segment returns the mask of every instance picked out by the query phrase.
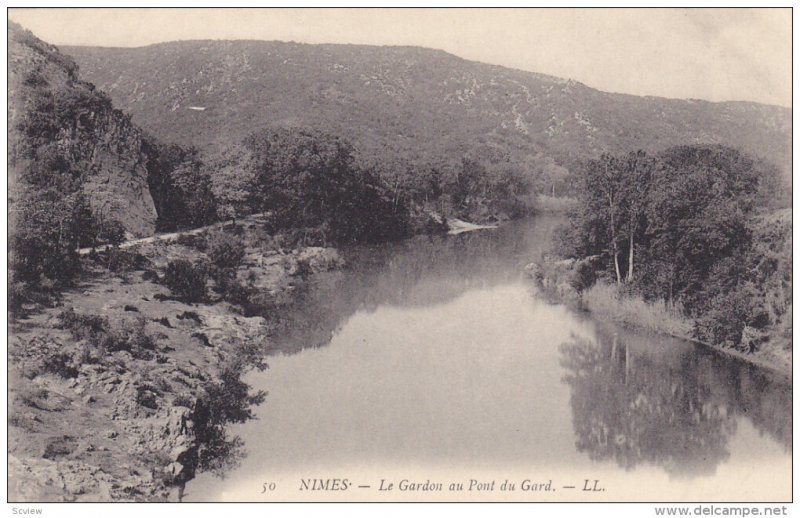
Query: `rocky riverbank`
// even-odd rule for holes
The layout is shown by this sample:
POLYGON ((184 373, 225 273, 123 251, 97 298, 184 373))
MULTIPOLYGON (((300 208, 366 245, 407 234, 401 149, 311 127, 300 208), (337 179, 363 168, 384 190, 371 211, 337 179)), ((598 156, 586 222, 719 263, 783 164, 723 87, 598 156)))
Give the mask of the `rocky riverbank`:
MULTIPOLYGON (((264 353, 268 343, 269 321, 261 316, 246 316, 243 308, 213 295, 199 304, 177 300, 157 279, 168 261, 177 258, 202 259, 202 251, 176 243, 151 243, 134 249, 136 261, 115 272, 87 261, 86 273, 76 287, 64 293, 49 307, 30 307, 10 324, 9 353, 9 501, 178 501, 184 484, 199 470, 222 470, 235 460, 240 444, 224 430, 227 423, 249 419, 249 407, 264 398, 250 393, 239 377, 250 368, 264 368, 264 353)), ((249 245, 236 273, 263 302, 279 305, 306 276, 341 265, 335 249, 307 248, 282 251, 249 245)))

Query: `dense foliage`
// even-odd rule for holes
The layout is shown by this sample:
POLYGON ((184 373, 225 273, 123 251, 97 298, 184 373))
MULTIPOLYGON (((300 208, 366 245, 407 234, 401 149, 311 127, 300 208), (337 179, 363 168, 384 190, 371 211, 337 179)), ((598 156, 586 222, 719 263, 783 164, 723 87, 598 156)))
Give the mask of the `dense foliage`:
MULTIPOLYGON (((71 149, 59 144, 56 137, 65 128, 80 122, 87 112, 111 109, 107 97, 92 90, 84 89, 50 91, 36 88, 31 91, 29 109, 19 118, 15 129, 19 138, 15 143, 11 164, 15 171, 15 178, 10 201, 11 247, 10 266, 16 280, 39 286, 42 282, 62 285, 69 282, 79 270, 77 248, 101 243, 120 242, 125 232, 119 221, 107 218, 101 211, 92 210, 83 188, 89 172, 71 149)), ((92 120, 84 120, 83 124, 90 125, 92 120)))
POLYGON ((252 197, 254 208, 260 212, 269 212, 276 229, 302 229, 318 234, 322 242, 345 243, 386 240, 402 236, 407 232, 407 207, 393 204, 381 181, 371 170, 360 168, 355 162, 351 145, 340 139, 309 131, 270 130, 251 136, 246 143, 254 156, 253 163, 255 170, 252 197))
POLYGON ((8 153, 10 274, 20 293, 69 284, 79 270, 77 248, 123 241, 127 228, 120 220, 120 207, 137 201, 121 200, 123 194, 97 180, 98 172, 105 166, 122 169, 131 166, 124 174, 132 175, 139 159, 139 134, 126 115, 114 109, 108 96, 78 78, 74 61, 15 24, 9 24, 9 104, 8 153))
POLYGON ((599 258, 592 262, 594 275, 644 295, 647 299, 681 303, 688 315, 697 319, 696 336, 712 342, 755 349, 755 334, 763 338, 768 327, 782 324, 792 301, 785 282, 790 282, 789 232, 755 230, 753 223, 756 212, 773 208, 778 172, 774 167, 731 148, 720 146, 680 146, 653 157, 641 151, 621 156, 605 155, 593 161, 579 174, 580 202, 564 242, 564 255, 599 258))
POLYGON ((184 259, 179 259, 169 262, 164 272, 162 283, 172 291, 173 295, 182 300, 188 302, 199 302, 205 299, 207 292, 206 281, 207 283, 207 275, 201 264, 199 267, 184 259))
MULTIPOLYGON (((432 213, 480 221, 514 218, 531 213, 536 176, 495 148, 481 146, 457 162, 415 163, 404 160, 364 160, 348 141, 322 132, 305 129, 279 129, 269 128, 255 133, 243 142, 219 152, 211 150, 201 153, 151 141, 147 143, 149 186, 159 215, 157 225, 163 231, 197 227, 216 221, 234 220, 253 213, 266 213, 274 231, 292 236, 290 240, 306 244, 342 244, 391 240, 436 227, 432 213)), ((548 177, 548 182, 561 180, 548 177)))
POLYGON ((149 189, 158 213, 156 228, 161 231, 169 231, 199 227, 216 221, 217 217, 216 211, 217 205, 208 174, 195 149, 184 149, 179 146, 162 144, 151 138, 145 144, 149 189))

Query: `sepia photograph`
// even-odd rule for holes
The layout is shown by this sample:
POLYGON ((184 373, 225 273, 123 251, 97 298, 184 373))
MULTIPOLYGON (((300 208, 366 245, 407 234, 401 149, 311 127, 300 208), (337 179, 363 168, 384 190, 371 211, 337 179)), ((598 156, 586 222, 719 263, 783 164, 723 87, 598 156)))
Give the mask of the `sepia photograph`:
POLYGON ((186 503, 648 503, 649 515, 786 515, 792 501, 792 8, 773 8, 199 8, 28 8, 7 6, 7 503, 10 514, 40 514, 47 503, 171 503, 166 512, 181 512, 186 503))

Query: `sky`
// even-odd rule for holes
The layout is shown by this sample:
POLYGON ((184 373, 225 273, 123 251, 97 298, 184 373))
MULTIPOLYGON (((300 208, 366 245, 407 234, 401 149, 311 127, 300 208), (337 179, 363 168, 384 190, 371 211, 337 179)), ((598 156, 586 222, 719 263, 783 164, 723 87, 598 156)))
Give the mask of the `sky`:
POLYGON ((8 16, 47 42, 59 45, 139 46, 166 41, 193 39, 254 39, 322 43, 347 43, 377 45, 414 45, 445 50, 462 58, 573 79, 604 91, 678 98, 696 98, 714 101, 745 100, 791 107, 791 9, 772 9, 532 9, 188 9, 11 9, 8 16))

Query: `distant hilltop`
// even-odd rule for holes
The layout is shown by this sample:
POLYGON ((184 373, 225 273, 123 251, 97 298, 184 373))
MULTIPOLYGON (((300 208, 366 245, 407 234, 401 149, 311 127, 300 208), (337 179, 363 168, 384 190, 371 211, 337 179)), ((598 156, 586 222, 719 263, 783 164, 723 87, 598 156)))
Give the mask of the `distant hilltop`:
POLYGON ((604 151, 617 153, 640 149, 656 152, 677 144, 726 144, 765 158, 780 167, 788 178, 791 161, 791 109, 748 102, 718 103, 605 93, 575 81, 464 60, 442 51, 413 47, 340 45, 247 41, 182 41, 135 48, 64 47, 62 51, 73 56, 85 78, 110 95, 116 106, 130 114, 135 122, 164 141, 201 148, 228 145, 266 126, 312 127, 350 139, 363 153, 396 156, 413 161, 446 158, 457 159, 478 145, 498 149, 517 160, 533 155, 548 157, 570 170, 604 151))

